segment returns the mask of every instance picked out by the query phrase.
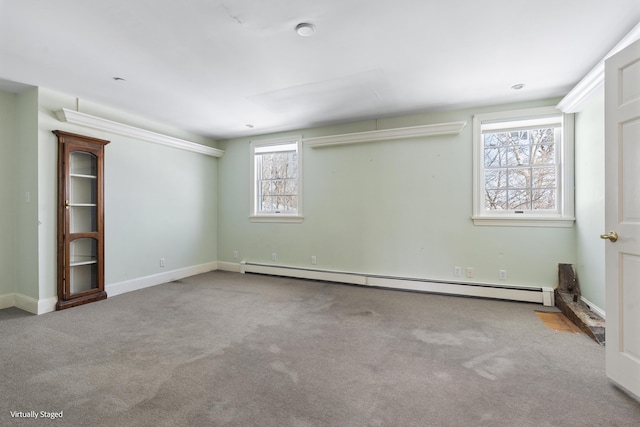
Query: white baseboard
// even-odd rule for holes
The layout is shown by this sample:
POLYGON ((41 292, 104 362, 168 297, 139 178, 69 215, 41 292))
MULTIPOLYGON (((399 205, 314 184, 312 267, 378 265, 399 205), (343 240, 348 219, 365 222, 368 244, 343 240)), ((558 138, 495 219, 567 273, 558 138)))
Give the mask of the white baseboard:
POLYGON ((236 268, 229 263, 225 263, 225 270, 230 271, 238 271, 242 273, 255 273, 315 280, 320 280, 376 287, 464 296, 469 296, 498 299, 538 303, 548 306, 555 306, 554 290, 550 287, 540 287, 513 285, 477 283, 449 282, 410 278, 392 277, 385 277, 354 273, 307 269, 294 267, 252 263, 243 261, 236 268))
POLYGON ((237 263, 222 262, 218 261, 217 265, 217 269, 219 270, 233 272, 237 272, 237 273, 241 272, 241 264, 237 263))
POLYGON ((15 293, 15 307, 19 308, 25 311, 35 314, 39 314, 38 309, 38 300, 34 298, 18 293, 15 293))
POLYGON ((38 311, 37 313, 38 315, 56 311, 56 305, 58 301, 57 295, 56 297, 52 297, 38 300, 38 311))
POLYGON ((33 314, 44 314, 55 310, 55 306, 57 302, 57 297, 53 297, 39 300, 19 293, 13 293, 11 294, 0 295, 0 309, 15 307, 33 314))
POLYGON ((115 283, 105 285, 105 290, 109 297, 165 283, 218 269, 218 264, 216 261, 207 263, 152 275, 115 283))
POLYGON ((590 310, 599 315, 602 319, 606 319, 606 315, 605 310, 602 309, 591 302, 587 299, 582 296, 581 297, 581 301, 586 305, 587 305, 590 310))
MULTIPOLYGON (((210 262, 203 264, 170 271, 112 284, 105 285, 108 296, 113 296, 176 280, 217 269, 217 262, 210 262)), ((0 309, 12 307, 16 307, 34 314, 42 314, 55 311, 58 298, 54 297, 40 299, 36 299, 19 293, 8 294, 0 295, 0 309)))
POLYGON ((12 293, 8 294, 0 295, 0 309, 2 309, 12 307, 16 306, 15 305, 15 293, 12 293))

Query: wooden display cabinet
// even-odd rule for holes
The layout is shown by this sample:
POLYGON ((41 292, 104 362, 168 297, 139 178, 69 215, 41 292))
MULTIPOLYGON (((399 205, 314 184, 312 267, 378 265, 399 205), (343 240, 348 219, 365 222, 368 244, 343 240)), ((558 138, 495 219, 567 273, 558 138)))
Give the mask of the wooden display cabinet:
POLYGON ((104 224, 103 191, 104 148, 109 141, 79 135, 58 130, 53 131, 58 140, 58 301, 55 309, 59 310, 108 298, 104 288, 104 224))

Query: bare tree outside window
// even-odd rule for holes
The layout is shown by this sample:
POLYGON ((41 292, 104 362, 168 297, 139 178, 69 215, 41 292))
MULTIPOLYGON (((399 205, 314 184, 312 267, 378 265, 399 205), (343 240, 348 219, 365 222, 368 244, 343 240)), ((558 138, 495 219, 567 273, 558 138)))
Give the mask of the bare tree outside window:
POLYGON ((537 107, 525 109, 491 112, 473 115, 473 224, 483 226, 569 227, 574 225, 573 132, 574 120, 573 114, 564 114, 553 107, 537 107))
POLYGON ((256 152, 255 158, 256 162, 257 196, 258 205, 256 209, 260 212, 269 212, 278 213, 295 212, 298 208, 298 165, 297 152, 294 150, 288 150, 284 149, 283 151, 275 151, 263 153, 256 152))
POLYGON ((482 134, 484 154, 485 209, 489 211, 557 211, 558 177, 557 146, 560 135, 559 128, 553 127, 502 131, 482 134))

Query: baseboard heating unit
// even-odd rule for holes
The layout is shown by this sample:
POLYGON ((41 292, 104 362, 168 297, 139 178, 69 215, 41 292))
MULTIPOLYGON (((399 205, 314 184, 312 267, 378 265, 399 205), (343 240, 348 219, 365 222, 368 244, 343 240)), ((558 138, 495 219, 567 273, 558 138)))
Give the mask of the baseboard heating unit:
POLYGON ((550 287, 545 287, 459 282, 453 282, 423 279, 370 275, 365 274, 322 270, 256 263, 244 261, 240 263, 239 272, 288 277, 333 282, 365 286, 432 293, 508 300, 538 303, 548 306, 555 306, 554 289, 550 287))

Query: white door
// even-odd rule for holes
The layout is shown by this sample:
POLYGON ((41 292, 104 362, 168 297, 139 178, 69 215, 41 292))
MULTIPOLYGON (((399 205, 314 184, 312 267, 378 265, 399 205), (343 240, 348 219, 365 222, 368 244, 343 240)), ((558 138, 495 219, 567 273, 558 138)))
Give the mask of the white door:
POLYGON ((640 40, 608 59, 605 64, 605 219, 607 230, 601 237, 609 240, 606 244, 606 372, 610 379, 640 399, 640 40))

